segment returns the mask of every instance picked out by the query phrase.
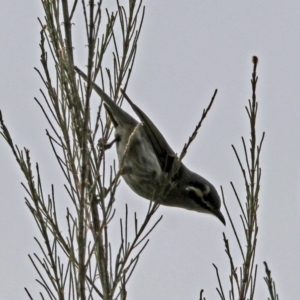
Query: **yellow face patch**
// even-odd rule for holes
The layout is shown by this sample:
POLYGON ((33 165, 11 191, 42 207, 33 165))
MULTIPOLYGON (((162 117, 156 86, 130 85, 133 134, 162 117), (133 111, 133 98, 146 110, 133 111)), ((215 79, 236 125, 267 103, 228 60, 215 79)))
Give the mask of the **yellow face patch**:
POLYGON ((214 208, 211 204, 210 202, 205 200, 204 195, 205 195, 209 194, 210 190, 209 186, 206 186, 207 189, 204 191, 203 191, 199 188, 191 186, 190 187, 189 185, 188 190, 193 190, 199 199, 201 199, 202 202, 208 207, 213 210, 214 208))

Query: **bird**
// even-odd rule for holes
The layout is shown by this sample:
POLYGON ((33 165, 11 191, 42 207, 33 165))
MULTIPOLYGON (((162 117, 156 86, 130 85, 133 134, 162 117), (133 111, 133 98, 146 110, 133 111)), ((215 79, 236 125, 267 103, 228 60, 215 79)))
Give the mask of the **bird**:
MULTIPOLYGON (((106 111, 115 129, 115 138, 111 144, 115 143, 122 177, 130 188, 138 195, 161 205, 181 208, 201 213, 205 213, 213 215, 226 225, 225 219, 220 210, 221 204, 220 198, 216 189, 208 180, 188 169, 178 158, 163 136, 157 128, 144 112, 130 100, 128 96, 125 94, 126 99, 140 120, 139 122, 126 112, 118 105, 95 83, 91 81, 92 87, 102 100, 106 111)), ((87 82, 87 75, 77 67, 75 67, 76 72, 87 82)))

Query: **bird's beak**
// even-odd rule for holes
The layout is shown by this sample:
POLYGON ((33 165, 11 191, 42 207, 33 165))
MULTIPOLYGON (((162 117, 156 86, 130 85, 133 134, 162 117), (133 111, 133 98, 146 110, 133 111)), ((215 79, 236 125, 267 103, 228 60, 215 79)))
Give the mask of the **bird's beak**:
POLYGON ((224 217, 220 210, 216 210, 214 213, 214 214, 226 227, 226 222, 224 217))

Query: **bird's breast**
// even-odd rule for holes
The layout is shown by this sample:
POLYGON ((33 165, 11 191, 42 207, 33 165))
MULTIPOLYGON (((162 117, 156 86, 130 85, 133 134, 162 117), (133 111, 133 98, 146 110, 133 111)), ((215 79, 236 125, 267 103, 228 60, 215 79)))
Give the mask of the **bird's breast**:
POLYGON ((117 138, 117 151, 119 162, 119 166, 125 181, 131 188, 135 192, 139 195, 150 200, 154 200, 153 196, 159 187, 163 174, 158 160, 151 144, 142 126, 140 126, 135 130, 131 130, 131 133, 123 128, 116 130, 115 134, 117 138))

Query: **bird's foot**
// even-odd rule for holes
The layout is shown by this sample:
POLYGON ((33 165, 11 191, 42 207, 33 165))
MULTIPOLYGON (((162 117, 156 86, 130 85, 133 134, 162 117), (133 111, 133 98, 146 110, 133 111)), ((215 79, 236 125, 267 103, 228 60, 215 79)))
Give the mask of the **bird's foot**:
POLYGON ((110 149, 112 146, 117 140, 116 138, 114 139, 109 143, 105 142, 108 141, 104 138, 100 138, 98 141, 98 145, 99 149, 103 149, 104 151, 110 149))

